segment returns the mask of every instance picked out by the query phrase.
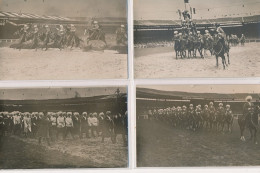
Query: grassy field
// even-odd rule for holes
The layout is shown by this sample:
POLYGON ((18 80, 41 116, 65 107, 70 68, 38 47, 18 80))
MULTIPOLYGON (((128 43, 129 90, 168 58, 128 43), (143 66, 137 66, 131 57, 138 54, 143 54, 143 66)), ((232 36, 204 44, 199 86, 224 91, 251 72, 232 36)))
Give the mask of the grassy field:
POLYGON ((13 136, 11 137, 5 137, 0 150, 0 169, 18 169, 55 168, 93 168, 97 167, 106 168, 123 167, 127 167, 128 163, 128 151, 126 146, 123 146, 122 138, 118 136, 117 139, 118 140, 116 144, 112 144, 111 140, 107 137, 104 143, 101 143, 101 138, 81 139, 83 140, 78 139, 74 140, 58 141, 54 143, 51 143, 51 146, 47 146, 46 142, 44 140, 41 146, 36 139, 28 139, 20 138, 13 136))
MULTIPOLYGON (((207 166, 253 166, 260 165, 260 145, 255 145, 252 141, 248 141, 250 136, 249 131, 245 131, 246 142, 240 141, 240 134, 237 120, 234 121, 233 133, 224 132, 226 133, 205 130, 201 130, 194 132, 188 130, 175 128, 171 127, 160 122, 153 122, 142 120, 137 120, 137 167, 166 167, 207 166)), ((259 132, 257 135, 259 140, 260 137, 259 132)))

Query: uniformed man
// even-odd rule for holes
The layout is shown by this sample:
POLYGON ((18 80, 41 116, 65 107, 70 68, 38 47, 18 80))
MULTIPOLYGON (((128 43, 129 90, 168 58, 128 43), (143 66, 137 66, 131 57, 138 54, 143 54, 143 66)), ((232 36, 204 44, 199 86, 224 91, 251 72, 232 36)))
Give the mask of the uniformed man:
POLYGON ((81 122, 81 126, 80 137, 83 138, 83 135, 85 132, 86 138, 89 138, 89 131, 88 120, 88 116, 87 112, 83 112, 82 115, 81 122))
POLYGON ((116 30, 116 37, 117 45, 120 45, 121 44, 125 46, 126 44, 127 46, 127 34, 125 29, 125 25, 121 25, 121 27, 116 30))
POLYGON ((65 140, 67 136, 69 134, 69 132, 74 140, 73 127, 74 127, 72 117, 72 112, 67 112, 65 119, 65 140))
POLYGON ((49 44, 51 40, 50 36, 51 38, 50 34, 51 36, 51 31, 48 25, 45 25, 45 37, 43 42, 44 42, 45 51, 47 51, 48 47, 48 42, 49 44))
POLYGON ((61 51, 63 47, 64 48, 66 40, 66 32, 63 25, 59 25, 59 28, 56 28, 58 32, 58 34, 60 37, 60 39, 58 43, 59 44, 59 48, 61 51))
POLYGON ((242 46, 244 46, 245 41, 245 37, 244 34, 242 34, 240 40, 242 46))
POLYGON ((58 112, 57 123, 57 138, 56 136, 57 140, 59 138, 59 134, 62 134, 63 141, 65 138, 65 120, 66 112, 58 112))
POLYGON ((193 129, 191 130, 195 131, 195 124, 196 126, 195 121, 195 111, 193 105, 194 104, 190 104, 188 110, 187 110, 189 121, 189 129, 193 129))
POLYGON ((90 34, 88 40, 101 40, 105 42, 106 43, 105 37, 105 33, 103 32, 102 28, 100 28, 98 21, 94 21, 94 24, 92 29, 90 29, 90 34))
POLYGON ((52 141, 55 141, 56 140, 57 132, 57 117, 56 113, 50 113, 50 120, 51 124, 50 129, 50 137, 52 141))
POLYGON ((39 33, 39 29, 37 25, 34 25, 33 38, 32 40, 33 42, 32 48, 35 48, 36 52, 38 47, 39 33))

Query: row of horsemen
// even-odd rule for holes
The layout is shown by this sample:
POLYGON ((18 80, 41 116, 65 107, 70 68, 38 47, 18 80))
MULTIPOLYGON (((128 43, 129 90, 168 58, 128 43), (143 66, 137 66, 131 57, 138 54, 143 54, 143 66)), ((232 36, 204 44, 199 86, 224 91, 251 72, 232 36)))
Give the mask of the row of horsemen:
POLYGON ((223 29, 216 23, 215 23, 213 28, 209 30, 205 30, 205 34, 201 34, 201 31, 197 30, 196 27, 191 27, 191 29, 187 29, 189 28, 185 25, 183 26, 182 27, 180 32, 174 30, 174 34, 173 38, 175 45, 174 43, 174 47, 176 54, 176 59, 179 55, 182 58, 187 56, 190 57, 196 57, 197 51, 199 52, 201 58, 203 58, 206 53, 207 49, 209 51, 211 55, 215 55, 217 53, 214 47, 217 43, 219 41, 223 44, 225 51, 229 57, 229 53, 230 45, 234 45, 239 43, 240 40, 242 45, 244 45, 245 41, 245 37, 242 33, 242 35, 240 39, 235 35, 231 34, 231 36, 227 36, 223 29), (188 53, 188 55, 186 55, 186 50, 188 53), (203 55, 203 51, 204 49, 204 53, 203 55))
MULTIPOLYGON (((49 48, 58 48, 61 50, 68 47, 72 48, 77 47, 84 49, 90 49, 92 45, 92 47, 99 47, 103 48, 107 47, 106 36, 105 32, 101 26, 98 21, 92 21, 91 26, 86 28, 83 33, 80 33, 81 37, 78 36, 78 32, 76 27, 74 24, 66 25, 55 25, 50 26, 47 24, 17 24, 10 21, 6 22, 10 24, 20 28, 13 34, 18 37, 19 37, 18 41, 10 46, 11 48, 22 49, 37 49, 39 48, 47 50, 49 48)), ((116 36, 116 41, 117 45, 121 45, 125 46, 127 43, 127 34, 125 29, 125 25, 121 25, 121 26, 117 28, 115 32, 116 36)))
POLYGON ((33 112, 32 113, 26 112, 12 111, 14 112, 0 112, 0 137, 11 135, 16 135, 21 137, 25 137, 38 138, 40 144, 42 139, 46 139, 48 145, 50 145, 50 141, 54 142, 61 138, 65 140, 69 134, 74 139, 77 137, 81 139, 93 137, 94 138, 101 136, 101 142, 103 142, 107 137, 111 138, 112 143, 116 143, 116 138, 118 134, 122 135, 124 145, 128 144, 127 143, 127 112, 123 115, 119 114, 112 114, 110 110, 105 113, 101 112, 99 114, 95 112, 91 113, 84 112, 83 111, 81 115, 79 112, 33 112))
MULTIPOLYGON (((200 104, 195 107, 191 103, 188 108, 186 105, 180 106, 175 107, 175 106, 162 109, 156 109, 152 110, 152 109, 148 110, 148 119, 152 120, 165 122, 170 124, 172 126, 176 127, 180 127, 188 129, 195 131, 201 128, 204 128, 212 130, 214 129, 220 131, 224 131, 225 125, 226 125, 228 131, 231 132, 233 125, 234 115, 230 105, 228 103, 225 107, 221 101, 216 109, 214 103, 210 101, 209 106, 207 103, 203 108, 200 104)), ((255 125, 258 125, 258 115, 260 114, 260 110, 259 106, 255 106, 250 100, 245 103, 243 107, 243 112, 242 116, 238 116, 239 125, 244 121, 246 126, 247 126, 251 116, 253 122, 254 120, 255 125)), ((244 140, 243 133, 241 135, 242 139, 240 140, 244 140)), ((251 98, 249 97, 248 101, 251 98)))
POLYGON ((150 120, 157 120, 168 123, 172 126, 177 127, 179 127, 195 131, 202 128, 213 129, 219 130, 220 131, 224 131, 225 124, 226 126, 227 124, 227 128, 230 132, 232 131, 232 127, 234 116, 231 108, 230 105, 223 106, 223 103, 219 103, 218 107, 216 109, 215 107, 212 101, 211 103, 210 101, 209 105, 205 104, 203 108, 199 103, 195 108, 193 104, 191 104, 187 107, 186 105, 180 106, 174 107, 176 106, 166 108, 164 109, 159 109, 149 110, 148 112, 148 116, 150 120))

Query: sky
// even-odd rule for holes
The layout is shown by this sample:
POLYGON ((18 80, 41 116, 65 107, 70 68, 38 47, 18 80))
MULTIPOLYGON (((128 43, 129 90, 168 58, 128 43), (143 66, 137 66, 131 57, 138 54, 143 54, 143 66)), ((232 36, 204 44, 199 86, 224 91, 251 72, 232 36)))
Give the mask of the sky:
POLYGON ((202 93, 220 93, 224 94, 241 93, 256 93, 260 94, 260 85, 218 85, 214 84, 216 85, 157 85, 141 86, 137 86, 141 88, 146 88, 159 90, 168 91, 179 91, 183 92, 202 93))
MULTIPOLYGON (((14 88, 8 89, 4 88, 0 88, 0 100, 26 100, 31 99, 35 100, 54 99, 58 99, 73 98, 77 95, 80 97, 89 97, 103 95, 109 95, 114 94, 117 89, 117 87, 98 87, 92 88, 94 87, 89 87, 87 88, 14 88)), ((119 87, 121 93, 126 93, 126 87, 119 87)))
MULTIPOLYGON (((186 5, 189 10, 191 7, 196 9, 196 13, 193 17, 193 19, 208 19, 226 17, 221 15, 227 15, 227 17, 235 17, 244 16, 253 15, 260 14, 260 0, 189 0, 189 4, 186 5)), ((175 20, 179 19, 178 12, 177 14, 178 9, 183 10, 185 9, 184 0, 134 0, 134 19, 137 20, 175 20)))
POLYGON ((25 13, 29 13, 41 15, 50 15, 68 17, 126 17, 127 11, 126 12, 127 0, 0 0, 0 11, 10 12, 25 13))

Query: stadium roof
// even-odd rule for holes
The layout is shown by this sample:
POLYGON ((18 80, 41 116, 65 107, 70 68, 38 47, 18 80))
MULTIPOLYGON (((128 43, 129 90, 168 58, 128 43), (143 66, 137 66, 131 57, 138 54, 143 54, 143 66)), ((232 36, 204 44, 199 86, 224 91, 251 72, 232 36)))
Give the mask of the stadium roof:
MULTIPOLYGON (((138 88, 136 92, 136 97, 139 98, 146 98, 165 99, 201 99, 218 100, 222 99, 223 100, 231 100, 244 101, 245 97, 248 95, 250 95, 247 93, 232 93, 228 94, 210 93, 194 93, 190 92, 170 91, 165 91, 152 89, 142 88, 138 88)), ((254 101, 257 100, 259 100, 260 96, 260 94, 253 93, 255 94, 250 94, 252 96, 254 101)))
MULTIPOLYGON (((223 27, 230 27, 241 26, 242 24, 255 23, 259 23, 260 21, 260 15, 254 15, 256 16, 238 17, 228 17, 224 18, 208 19, 195 19, 192 21, 196 22, 198 28, 199 27, 204 27, 208 26, 208 27, 212 26, 212 24, 216 22, 220 24, 223 27)), ((172 28, 176 28, 181 27, 181 20, 135 20, 134 23, 134 28, 137 29, 153 29, 172 28)))
POLYGON ((71 21, 72 19, 66 17, 56 16, 40 15, 34 14, 22 13, 6 12, 0 11, 0 19, 11 19, 15 20, 24 19, 29 19, 46 20, 50 20, 67 21, 71 21))
POLYGON ((0 20, 9 20, 14 21, 17 23, 40 23, 59 24, 80 24, 78 25, 85 24, 83 25, 90 24, 88 23, 92 21, 90 20, 97 20, 103 26, 116 26, 127 23, 127 19, 124 17, 117 18, 115 17, 92 18, 90 17, 69 17, 57 16, 41 15, 25 13, 21 13, 7 12, 0 11, 0 20))

